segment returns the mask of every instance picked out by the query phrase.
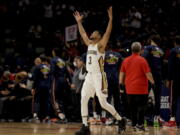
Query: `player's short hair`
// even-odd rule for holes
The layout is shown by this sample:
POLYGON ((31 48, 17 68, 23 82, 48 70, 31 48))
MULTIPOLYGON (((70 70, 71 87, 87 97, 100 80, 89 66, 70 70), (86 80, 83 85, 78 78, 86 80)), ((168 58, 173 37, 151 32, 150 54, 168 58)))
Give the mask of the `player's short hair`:
POLYGON ((133 42, 131 46, 132 53, 139 53, 140 52, 142 47, 140 42, 133 42))
POLYGON ((76 56, 75 59, 80 59, 81 57, 80 56, 76 56))
POLYGON ((159 45, 161 43, 161 39, 159 34, 153 34, 155 35, 151 35, 149 39, 150 40, 151 40, 157 44, 159 45))
POLYGON ((40 58, 42 62, 46 62, 50 63, 50 58, 46 56, 41 56, 40 58))
POLYGON ((18 83, 22 81, 28 77, 28 75, 26 71, 20 71, 22 72, 18 72, 15 77, 15 82, 18 83))
POLYGON ((175 43, 178 45, 180 45, 180 35, 177 35, 175 38, 175 43))
POLYGON ((102 38, 103 32, 102 30, 94 30, 94 32, 97 31, 100 35, 102 38))
POLYGON ((102 30, 98 30, 99 33, 102 37, 103 35, 103 31, 102 30))
POLYGON ((80 56, 76 56, 75 59, 77 60, 81 60, 81 57, 80 56))
POLYGON ((78 60, 80 60, 81 62, 85 62, 84 61, 83 57, 79 56, 74 57, 78 60))

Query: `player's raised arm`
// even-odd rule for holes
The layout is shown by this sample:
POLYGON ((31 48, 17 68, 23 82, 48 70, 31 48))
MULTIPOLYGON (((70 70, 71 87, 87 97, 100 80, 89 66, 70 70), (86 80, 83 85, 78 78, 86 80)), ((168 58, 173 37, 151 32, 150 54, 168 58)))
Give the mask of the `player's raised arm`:
POLYGON ((100 45, 104 48, 105 48, 107 44, 110 37, 110 35, 112 30, 112 26, 113 14, 112 7, 113 6, 109 7, 108 12, 109 20, 108 25, 106 31, 103 36, 100 42, 100 45))
POLYGON ((82 24, 83 15, 79 15, 81 14, 77 11, 75 12, 73 13, 75 14, 73 14, 77 22, 79 31, 81 36, 82 37, 84 41, 87 46, 90 44, 90 40, 87 35, 87 34, 82 24))

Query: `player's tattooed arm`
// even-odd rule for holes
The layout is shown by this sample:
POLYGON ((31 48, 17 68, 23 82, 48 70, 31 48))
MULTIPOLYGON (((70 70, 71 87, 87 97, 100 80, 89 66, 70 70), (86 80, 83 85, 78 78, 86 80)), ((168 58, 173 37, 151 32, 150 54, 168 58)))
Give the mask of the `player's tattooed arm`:
POLYGON ((113 6, 109 7, 107 11, 108 11, 108 15, 109 19, 108 25, 106 29, 106 31, 103 36, 100 42, 100 45, 103 46, 101 47, 105 49, 105 48, 109 40, 112 29, 112 25, 113 21, 112 22, 113 18, 113 11, 112 7, 113 6))
POLYGON ((79 31, 81 36, 83 40, 87 46, 90 44, 90 40, 88 36, 87 35, 87 34, 82 24, 83 15, 82 15, 77 11, 75 11, 73 15, 75 18, 77 22, 79 31))

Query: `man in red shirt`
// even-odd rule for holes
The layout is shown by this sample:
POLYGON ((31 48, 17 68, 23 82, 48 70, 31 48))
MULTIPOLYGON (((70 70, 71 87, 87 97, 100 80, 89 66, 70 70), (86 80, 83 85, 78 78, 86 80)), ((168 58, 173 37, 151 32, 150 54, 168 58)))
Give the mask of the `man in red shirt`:
POLYGON ((120 88, 122 91, 122 85, 125 85, 127 96, 128 103, 129 109, 131 115, 132 121, 132 125, 136 131, 137 130, 144 131, 144 109, 146 105, 148 96, 148 79, 154 86, 154 80, 151 73, 149 66, 147 62, 144 58, 140 56, 141 48, 141 44, 138 42, 134 42, 131 47, 132 53, 132 55, 128 57, 123 61, 120 71, 120 88))

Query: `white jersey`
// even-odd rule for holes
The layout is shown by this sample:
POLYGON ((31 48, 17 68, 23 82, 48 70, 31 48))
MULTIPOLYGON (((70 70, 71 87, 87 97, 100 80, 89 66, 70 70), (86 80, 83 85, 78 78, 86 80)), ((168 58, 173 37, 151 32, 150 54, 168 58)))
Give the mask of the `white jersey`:
POLYGON ((105 53, 100 53, 98 49, 98 44, 94 45, 93 46, 92 44, 88 46, 88 48, 86 60, 86 68, 88 72, 95 73, 100 72, 104 72, 104 63, 105 53))

